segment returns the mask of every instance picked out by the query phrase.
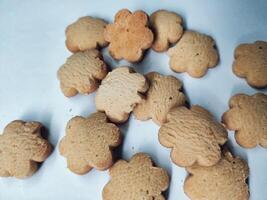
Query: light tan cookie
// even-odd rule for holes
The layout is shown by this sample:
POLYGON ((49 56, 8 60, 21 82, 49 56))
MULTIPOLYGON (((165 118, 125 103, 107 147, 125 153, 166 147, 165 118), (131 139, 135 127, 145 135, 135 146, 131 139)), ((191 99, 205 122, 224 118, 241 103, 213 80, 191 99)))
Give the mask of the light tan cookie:
POLYGON ((179 107, 171 110, 167 116, 167 122, 160 127, 159 134, 159 140, 162 145, 168 148, 172 148, 171 154, 171 158, 173 162, 179 166, 185 167, 190 166, 196 163, 202 166, 211 166, 215 164, 220 160, 221 156, 221 152, 220 145, 222 145, 226 142, 227 138, 227 132, 225 128, 219 123, 214 120, 212 116, 208 111, 203 108, 199 106, 193 106, 190 110, 185 107, 179 107))
POLYGON ((133 69, 126 67, 120 67, 115 69, 106 76, 103 80, 96 94, 96 108, 100 111, 104 111, 111 121, 120 123, 125 121, 129 118, 129 113, 133 110, 136 105, 142 101, 141 93, 145 93, 147 91, 148 87, 147 81, 143 75, 134 72, 133 69))
POLYGON ((36 172, 38 168, 38 163, 43 162, 51 154, 52 148, 48 141, 42 138, 41 133, 42 124, 38 122, 27 122, 16 120, 8 124, 5 128, 2 135, 0 135, 0 177, 8 177, 25 178, 30 176, 36 172))
POLYGON ((152 72, 146 75, 149 82, 150 87, 146 94, 146 99, 143 99, 142 102, 137 105, 134 110, 134 114, 138 120, 147 120, 151 118, 156 124, 160 125, 166 122, 166 118, 167 114, 172 108, 184 105, 186 100, 185 95, 181 91, 182 87, 182 83, 178 79, 173 76, 163 76, 156 72, 152 72))
POLYGON ((238 77, 245 78, 249 85, 253 87, 260 88, 262 88, 267 87, 267 42, 261 41, 256 41, 255 43, 251 44, 242 44, 238 46, 235 50, 234 54, 235 60, 233 64, 233 71, 238 77))
POLYGON ((149 156, 143 153, 138 153, 133 156, 129 162, 122 160, 115 163, 110 170, 111 179, 105 186, 102 193, 103 195, 103 200, 139 200, 143 199, 150 200, 163 200, 165 199, 161 193, 167 189, 169 185, 169 178, 167 173, 164 169, 157 167, 153 166, 152 161, 149 156))
POLYGON ((186 169, 190 174, 185 181, 184 186, 184 190, 185 192, 191 200, 248 200, 249 196, 248 185, 246 184, 246 180, 249 174, 249 169, 247 163, 243 160, 239 158, 234 158, 228 151, 217 164, 213 166, 209 167, 203 167, 196 165, 186 168, 186 169))
POLYGON ((155 39, 153 44, 152 46, 153 50, 160 52, 166 51, 169 47, 170 44, 173 44, 177 42, 181 37, 183 33, 182 20, 182 18, 177 14, 176 13, 164 10, 159 10, 155 12, 150 16, 150 23, 151 27, 153 30, 155 35, 155 39))
POLYGON ((208 68, 212 68, 216 66, 218 62, 219 56, 217 51, 215 47, 215 41, 211 37, 197 32, 191 31, 186 31, 176 45, 168 50, 168 54, 170 57, 169 63, 172 70, 176 72, 187 72, 191 77, 199 78, 205 75, 208 69, 208 68))
POLYGON ((71 119, 68 123, 66 127, 66 135, 61 141, 59 146, 59 150, 61 154, 67 159, 68 168, 73 172, 79 174, 84 174, 88 172, 93 168, 100 170, 105 170, 109 168, 113 163, 111 148, 119 145, 121 140, 120 137, 120 132, 118 127, 112 123, 108 123, 106 115, 103 113, 98 112, 91 115, 87 118, 77 116, 71 119))
POLYGON ((57 75, 60 82, 60 86, 62 91, 65 96, 69 97, 74 96, 78 93, 84 94, 88 94, 94 92, 97 88, 100 82, 106 75, 108 71, 107 67, 104 61, 103 61, 101 53, 97 50, 86 50, 88 51, 80 52, 76 53, 69 57, 64 65, 62 65, 58 71, 57 75))
POLYGON ((230 110, 224 113, 222 120, 226 127, 231 130, 235 130, 235 138, 238 144, 246 148, 253 148, 260 144, 263 147, 267 148, 267 95, 261 93, 257 93, 251 96, 243 94, 238 94, 234 96, 230 99, 229 104, 230 110))
POLYGON ((122 9, 116 14, 114 23, 107 26, 104 32, 104 37, 106 41, 110 42, 108 49, 113 58, 118 59, 125 59, 131 62, 135 62, 139 61, 142 57, 144 50, 150 48, 152 44, 153 40, 153 35, 152 31, 148 27, 148 18, 145 12, 141 11, 137 11, 133 13, 126 9, 122 9))
POLYGON ((84 51, 90 49, 94 49, 98 47, 103 47, 107 45, 107 42, 105 41, 103 33, 105 28, 107 24, 104 20, 99 19, 87 16, 88 17, 84 17, 80 18, 75 22, 67 27, 65 32, 66 34, 66 45, 68 49, 72 52, 84 51))

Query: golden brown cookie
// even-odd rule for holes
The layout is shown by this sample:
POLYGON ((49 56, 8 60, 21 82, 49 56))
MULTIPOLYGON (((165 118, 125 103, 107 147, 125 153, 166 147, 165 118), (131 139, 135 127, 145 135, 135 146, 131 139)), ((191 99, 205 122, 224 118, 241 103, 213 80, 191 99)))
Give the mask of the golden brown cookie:
POLYGON ((224 113, 222 120, 226 127, 231 130, 235 130, 235 138, 238 144, 246 148, 253 148, 260 144, 263 147, 267 148, 267 95, 261 93, 257 93, 251 96, 244 94, 238 94, 234 96, 230 99, 229 104, 230 110, 224 113))
POLYGON ((215 47, 215 41, 211 37, 197 32, 191 31, 186 31, 176 45, 168 50, 168 54, 170 58, 169 64, 172 70, 176 72, 187 72, 191 77, 199 78, 205 75, 208 69, 208 68, 212 68, 216 66, 219 60, 219 56, 217 51, 215 47))
POLYGON ((167 114, 172 108, 184 105, 186 100, 185 95, 181 91, 182 87, 182 83, 178 79, 173 76, 163 76, 156 72, 151 72, 146 75, 150 86, 146 94, 146 99, 143 99, 142 102, 137 105, 134 109, 134 114, 137 119, 142 120, 147 120, 151 118, 156 124, 160 125, 166 122, 166 118, 167 114))
POLYGON ((37 171, 38 167, 38 163, 45 161, 52 151, 52 147, 47 140, 42 138, 41 133, 42 124, 38 122, 27 122, 16 120, 8 124, 5 128, 2 135, 0 135, 0 177, 9 177, 24 178, 28 177, 32 175, 37 171))
POLYGON ((115 69, 106 76, 103 80, 98 90, 97 89, 96 97, 95 101, 97 110, 104 111, 111 121, 120 123, 125 121, 129 118, 129 113, 133 110, 136 105, 142 101, 141 93, 145 93, 148 89, 148 85, 146 80, 144 76, 138 73, 134 72, 132 68, 124 67, 120 67, 115 69))
POLYGON ((260 88, 262 88, 267 87, 267 42, 261 41, 256 41, 255 43, 251 44, 242 44, 238 46, 235 50, 234 54, 235 60, 233 64, 233 71, 238 77, 245 78, 249 85, 253 87, 260 88))
POLYGON ((139 61, 142 57, 144 50, 150 48, 152 44, 153 40, 153 35, 152 31, 148 27, 148 18, 145 12, 141 11, 137 11, 133 13, 126 9, 122 9, 116 14, 114 23, 107 26, 104 32, 104 37, 106 41, 110 42, 108 49, 113 58, 118 59, 124 59, 131 62, 135 62, 139 61))
POLYGON ((162 145, 168 148, 172 148, 171 154, 171 158, 173 162, 179 166, 184 167, 191 166, 196 163, 202 166, 211 166, 216 164, 220 160, 221 156, 221 151, 220 146, 226 142, 227 138, 227 132, 225 128, 219 123, 214 120, 212 115, 208 111, 203 108, 199 106, 192 106, 192 108, 188 109, 185 107, 179 107, 171 110, 167 116, 167 122, 160 127, 159 134, 159 140, 162 145))
POLYGON ((110 170, 111 179, 105 186, 102 193, 103 195, 103 200, 139 200, 143 199, 150 200, 166 200, 161 193, 167 189, 169 185, 169 178, 167 173, 164 169, 157 167, 153 166, 151 158, 147 155, 143 153, 138 153, 133 156, 129 162, 122 160, 115 163, 110 170))
POLYGON ((152 46, 153 50, 160 52, 166 51, 169 47, 170 44, 173 44, 177 42, 181 37, 183 33, 182 20, 182 18, 177 14, 176 13, 164 10, 159 10, 155 12, 150 16, 150 23, 151 27, 153 30, 155 35, 155 39, 152 46))
POLYGON ((107 121, 107 116, 103 113, 98 112, 91 115, 87 118, 77 116, 71 119, 68 123, 66 129, 66 135, 61 141, 59 147, 60 154, 67 158, 67 164, 69 169, 73 172, 79 174, 84 174, 88 172, 93 168, 100 170, 104 170, 109 168, 113 163, 111 148, 115 147, 119 145, 121 141, 119 128, 115 125, 107 121))
POLYGON ((99 83, 106 75, 108 71, 107 67, 104 61, 103 61, 101 53, 97 50, 86 50, 88 51, 80 52, 76 53, 69 57, 64 65, 62 65, 58 71, 57 75, 60 82, 60 86, 62 91, 65 96, 69 97, 74 96, 78 93, 85 94, 89 94, 95 91, 98 87, 99 83))
POLYGON ((68 49, 72 52, 84 51, 90 49, 94 49, 98 47, 103 47, 107 45, 107 42, 105 41, 103 33, 105 28, 107 24, 104 20, 87 16, 85 17, 79 18, 77 21, 67 27, 65 32, 66 34, 66 45, 68 49))
POLYGON ((228 151, 217 164, 213 166, 207 167, 203 167, 196 165, 185 168, 190 174, 185 181, 184 186, 184 190, 185 192, 191 200, 249 200, 249 191, 247 183, 246 185, 246 180, 249 174, 249 169, 247 163, 243 160, 239 158, 234 158, 228 151))

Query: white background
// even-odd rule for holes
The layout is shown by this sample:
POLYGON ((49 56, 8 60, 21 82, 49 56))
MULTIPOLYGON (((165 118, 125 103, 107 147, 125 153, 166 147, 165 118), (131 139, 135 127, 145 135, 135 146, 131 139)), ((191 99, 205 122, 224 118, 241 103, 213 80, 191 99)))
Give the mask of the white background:
MULTIPOLYGON (((240 42, 252 42, 258 39, 267 40, 267 1, 256 1, 242 0, 234 1, 226 0, 222 1, 206 0, 198 1, 188 0, 180 1, 170 0, 158 1, 132 0, 108 1, 92 0, 66 1, 52 0, 42 1, 0 0, 0 133, 7 123, 15 119, 41 121, 49 130, 49 139, 55 148, 52 154, 33 177, 23 180, 17 180, 13 178, 0 178, 0 200, 45 200, 49 199, 80 200, 100 200, 102 188, 107 182, 109 178, 107 171, 101 172, 94 170, 87 174, 82 176, 75 175, 67 169, 65 159, 59 155, 57 146, 59 141, 63 136, 66 123, 72 117, 76 115, 86 116, 95 111, 94 94, 87 96, 78 95, 72 98, 67 98, 62 95, 56 75, 58 68, 63 64, 70 53, 66 48, 64 31, 67 26, 81 16, 89 15, 99 17, 111 22, 116 12, 123 7, 133 10, 143 9, 149 14, 158 9, 166 9, 177 12, 184 18, 186 28, 196 30, 211 35, 216 41, 220 54, 220 63, 215 69, 211 69, 205 77, 200 79, 194 79, 185 74, 175 74, 168 68, 168 56, 164 53, 159 54, 152 51, 148 52, 142 62, 133 66, 138 72, 145 73, 154 70, 164 74, 170 74, 174 75, 183 81, 185 90, 191 104, 198 104, 210 110, 218 120, 228 108, 228 101, 231 96, 240 92, 252 94, 258 91, 248 86, 245 81, 236 77, 232 72, 233 50, 240 42)), ((123 145, 118 151, 122 158, 129 159, 135 152, 144 152, 149 153, 158 165, 167 169, 171 177, 171 184, 167 195, 170 200, 180 200, 187 199, 182 188, 186 174, 185 170, 172 164, 169 158, 169 150, 160 145, 157 138, 157 132, 159 127, 150 121, 144 122, 136 121, 132 115, 128 123, 121 127, 124 137, 123 145)), ((250 169, 249 183, 252 200, 267 200, 267 150, 259 147, 250 150, 246 150, 237 145, 233 137, 233 133, 229 132, 229 144, 235 153, 248 161, 250 169)), ((105 56, 106 62, 113 68, 127 63, 123 62, 114 62, 109 56, 105 56)), ((104 55, 108 54, 105 48, 104 55)), ((261 91, 266 93, 267 89, 261 91)))

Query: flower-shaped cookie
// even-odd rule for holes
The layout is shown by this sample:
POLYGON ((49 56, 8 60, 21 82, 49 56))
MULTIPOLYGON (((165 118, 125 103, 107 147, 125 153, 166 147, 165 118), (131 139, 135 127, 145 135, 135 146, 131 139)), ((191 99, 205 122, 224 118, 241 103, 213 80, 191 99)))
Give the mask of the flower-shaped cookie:
POLYGON ((38 163, 43 162, 51 154, 52 148, 48 141, 42 138, 41 133, 42 124, 38 122, 26 122, 17 120, 10 123, 6 126, 2 135, 0 135, 0 177, 8 177, 25 178, 32 175, 38 168, 38 163))
POLYGON ((141 11, 137 11, 133 13, 126 9, 123 9, 118 12, 115 17, 115 21, 113 24, 109 24, 106 28, 104 32, 104 37, 106 41, 110 42, 109 47, 109 51, 112 56, 116 59, 125 59, 131 62, 135 62, 139 61, 142 57, 144 50, 150 48, 152 44, 153 40, 153 35, 152 31, 148 27, 148 18, 145 12, 141 11))
POLYGON ((69 169, 73 172, 79 174, 84 174, 88 172, 93 168, 100 170, 104 170, 110 167, 113 163, 111 148, 119 145, 121 140, 119 128, 115 125, 107 122, 107 116, 103 113, 97 112, 86 118, 81 117, 77 116, 71 119, 68 123, 66 129, 66 135, 61 141, 59 147, 60 154, 67 158, 67 164, 69 169))
POLYGON ((80 18, 75 22, 67 27, 66 32, 66 45, 68 49, 72 52, 84 51, 90 49, 94 49, 98 47, 103 47, 107 45, 107 41, 105 41, 104 36, 104 30, 107 24, 106 22, 100 19, 95 18, 87 16, 88 17, 84 17, 80 18))
POLYGON ((219 123, 214 120, 212 116, 208 111, 203 108, 199 106, 193 106, 190 110, 185 107, 179 107, 171 110, 167 116, 167 122, 160 127, 159 134, 159 140, 162 145, 168 148, 172 148, 171 154, 171 158, 174 163, 181 167, 191 166, 196 163, 202 166, 211 166, 215 164, 220 160, 221 156, 221 152, 220 145, 222 145, 226 142, 227 138, 227 132, 225 128, 219 123))
POLYGON ((186 100, 185 95, 181 91, 182 87, 182 83, 178 79, 173 76, 163 76, 156 72, 152 72, 146 75, 150 86, 146 94, 146 99, 143 99, 142 102, 137 105, 134 110, 134 114, 138 120, 147 120, 151 118, 156 124, 160 125, 166 122, 167 113, 173 108, 184 105, 186 100))
POLYGON ((84 94, 88 94, 94 92, 98 87, 99 83, 106 75, 108 71, 106 65, 102 59, 101 53, 97 50, 86 50, 88 51, 80 52, 76 53, 69 57, 64 65, 62 65, 58 72, 57 76, 60 81, 60 86, 62 91, 65 96, 69 97, 74 96, 78 93, 84 94))
POLYGON ((165 199, 161 193, 167 189, 169 185, 169 178, 167 172, 163 169, 158 167, 154 167, 151 160, 148 155, 142 153, 138 153, 133 156, 129 162, 121 160, 114 164, 110 170, 111 179, 105 186, 103 190, 103 200, 139 200, 143 199, 150 200, 163 200, 165 199))
POLYGON ((257 93, 251 96, 243 94, 238 94, 234 96, 230 99, 229 104, 230 110, 224 113, 222 120, 226 127, 231 130, 235 130, 235 138, 238 144, 246 148, 253 148, 260 144, 263 147, 267 148, 267 95, 261 93, 257 93))
POLYGON ((183 33, 182 20, 182 19, 178 14, 164 10, 159 10, 155 12, 150 16, 150 23, 151 27, 153 30, 155 35, 155 39, 153 44, 152 47, 155 51, 161 52, 166 51, 169 47, 170 44, 173 44, 177 42, 181 37, 183 33))
POLYGON ((230 152, 226 152, 222 158, 216 165, 208 167, 203 167, 196 165, 189 167, 185 168, 190 174, 185 181, 184 186, 184 190, 191 200, 248 200, 249 196, 248 185, 246 184, 246 180, 249 174, 249 169, 247 163, 243 160, 239 158, 234 158, 230 152))
POLYGON ((249 85, 253 86, 251 87, 262 88, 267 87, 267 42, 261 41, 256 41, 255 43, 251 44, 242 44, 237 47, 234 54, 235 60, 233 64, 233 72, 238 76, 242 78, 245 78, 249 85))
POLYGON ((148 85, 146 80, 144 76, 138 73, 135 73, 131 68, 125 67, 120 67, 115 69, 106 76, 103 80, 96 94, 96 99, 95 101, 97 110, 104 111, 111 121, 120 123, 125 121, 129 118, 129 113, 133 110, 136 105, 142 101, 141 93, 145 93, 148 89, 148 85))
POLYGON ((218 52, 215 47, 215 43, 213 39, 209 36, 197 32, 191 31, 186 31, 176 45, 168 50, 168 54, 170 57, 169 63, 172 70, 176 72, 187 72, 191 77, 199 78, 205 75, 208 69, 208 68, 212 68, 216 66, 218 62, 219 58, 218 52))

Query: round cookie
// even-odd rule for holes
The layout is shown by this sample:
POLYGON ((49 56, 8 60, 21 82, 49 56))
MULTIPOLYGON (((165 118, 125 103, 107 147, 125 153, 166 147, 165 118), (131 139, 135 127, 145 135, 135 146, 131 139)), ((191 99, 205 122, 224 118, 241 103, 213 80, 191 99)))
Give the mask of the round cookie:
POLYGON ((116 14, 114 23, 107 26, 104 32, 104 39, 110 43, 108 47, 109 52, 113 58, 118 59, 116 60, 124 59, 131 62, 136 62, 142 59, 143 51, 151 47, 153 40, 153 35, 152 31, 148 27, 148 18, 145 12, 141 11, 137 11, 133 13, 126 9, 122 9, 116 14))
POLYGON ((263 88, 267 87, 267 42, 261 41, 256 41, 255 43, 251 44, 242 44, 238 46, 235 50, 234 54, 235 60, 233 64, 233 71, 238 77, 245 78, 248 84, 253 87, 259 88, 263 88))
POLYGON ((87 50, 83 52, 78 52, 74 54, 69 57, 64 65, 62 65, 58 71, 57 75, 60 82, 60 86, 63 93, 66 97, 70 97, 74 96, 78 93, 85 94, 89 94, 95 91, 98 87, 99 83, 106 75, 108 71, 107 67, 104 61, 103 61, 101 53, 97 50, 87 50))
POLYGON ((103 79, 101 84, 99 88, 96 93, 95 101, 97 110, 105 112, 111 121, 119 123, 124 122, 128 119, 130 111, 131 113, 135 106, 142 101, 141 93, 145 93, 148 89, 148 85, 146 80, 144 76, 138 73, 135 73, 132 68, 126 67, 119 67, 108 73, 108 75, 103 79))
POLYGON ((222 120, 228 129, 236 131, 235 134, 235 138, 238 144, 246 148, 253 148, 260 144, 263 147, 267 148, 267 95, 261 93, 257 93, 251 96, 244 94, 238 94, 230 98, 229 105, 230 109, 223 114, 222 120))
POLYGON ((155 12, 150 16, 150 25, 155 35, 155 39, 152 46, 152 49, 158 52, 162 52, 167 50, 168 49, 170 44, 173 44, 177 42, 181 37, 183 33, 182 20, 182 18, 177 14, 176 13, 164 10, 159 10, 155 12))
POLYGON ((186 31, 176 45, 168 50, 168 54, 170 58, 169 64, 172 70, 179 73, 183 72, 187 72, 191 77, 199 78, 205 75, 208 69, 216 66, 219 60, 219 56, 217 51, 215 47, 215 41, 211 37, 197 32, 191 31, 186 31))
POLYGON ((186 100, 185 95, 181 92, 182 88, 182 83, 178 79, 173 76, 163 76, 156 72, 149 72, 146 76, 150 86, 146 94, 144 99, 134 109, 134 114, 137 119, 142 120, 147 120, 151 118, 156 124, 161 125, 166 122, 166 118, 167 114, 172 108, 184 105, 186 100))
POLYGON ((203 167, 196 165, 185 168, 190 174, 186 179, 184 185, 184 190, 185 192, 191 200, 249 200, 249 193, 248 186, 246 180, 249 174, 249 169, 247 163, 243 160, 239 158, 234 158, 230 152, 226 152, 220 161, 216 165, 208 167, 203 167))
POLYGON ((25 122, 20 120, 16 120, 8 124, 5 128, 2 135, 0 135, 0 177, 9 177, 24 178, 28 177, 32 175, 37 171, 38 167, 38 163, 45 161, 52 151, 52 147, 47 140, 42 138, 41 133, 42 124, 38 122, 25 122))
POLYGON ((111 148, 119 145, 121 140, 119 128, 115 125, 107 121, 107 116, 103 113, 98 112, 91 115, 87 118, 77 116, 71 119, 68 123, 66 127, 66 135, 61 141, 59 146, 59 150, 61 154, 67 159, 68 168, 73 172, 77 174, 84 174, 88 172, 93 168, 100 170, 105 170, 109 168, 113 163, 111 148))
POLYGON ((80 18, 77 21, 67 27, 65 32, 66 36, 66 45, 69 50, 74 53, 80 51, 84 51, 90 49, 94 49, 98 47, 105 47, 108 43, 105 41, 103 33, 105 28, 107 24, 104 20, 95 18, 88 16, 80 18))
POLYGON ((157 167, 153 166, 152 161, 149 156, 143 153, 138 153, 133 156, 129 162, 122 160, 117 162, 111 167, 109 172, 111 177, 110 181, 106 184, 102 192, 103 200, 131 200, 144 199, 166 200, 161 193, 167 189, 169 185, 169 178, 167 173, 164 169, 157 167))
POLYGON ((208 111, 203 108, 199 106, 192 106, 192 108, 188 109, 185 107, 181 107, 175 108, 170 111, 167 116, 167 122, 160 127, 159 132, 159 142, 164 146, 172 149, 171 154, 171 158, 173 162, 179 166, 183 167, 192 166, 193 164, 197 164, 201 166, 211 166, 216 164, 221 158, 221 151, 220 146, 224 144, 227 140, 227 132, 225 128, 219 123, 214 120, 212 115, 208 111))

